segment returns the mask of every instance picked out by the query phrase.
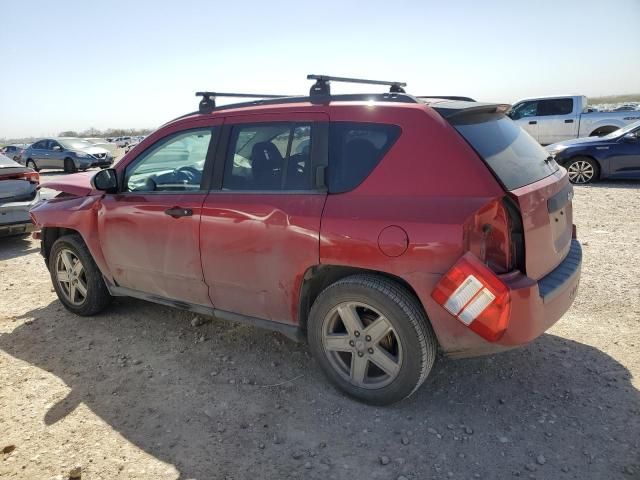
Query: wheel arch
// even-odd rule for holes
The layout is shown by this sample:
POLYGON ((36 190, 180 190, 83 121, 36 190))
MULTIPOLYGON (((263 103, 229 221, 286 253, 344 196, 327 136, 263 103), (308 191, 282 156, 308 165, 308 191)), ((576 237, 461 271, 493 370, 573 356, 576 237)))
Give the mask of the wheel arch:
POLYGON ((309 314, 312 306, 319 294, 328 286, 346 277, 358 274, 366 274, 375 275, 386 279, 396 283, 406 289, 409 294, 413 296, 425 315, 429 323, 431 323, 426 310, 414 288, 405 280, 398 276, 383 271, 340 265, 330 265, 320 264, 308 268, 304 275, 299 295, 298 312, 298 316, 299 326, 301 330, 306 331, 309 314))
POLYGON ((597 126, 593 129, 589 135, 590 136, 599 136, 606 135, 613 132, 613 131, 618 130, 622 126, 618 126, 611 123, 607 123, 607 124, 597 126))
POLYGON ((67 235, 76 234, 84 241, 80 232, 74 229, 63 227, 42 227, 42 254, 48 268, 49 262, 49 256, 53 245, 57 239, 67 235))

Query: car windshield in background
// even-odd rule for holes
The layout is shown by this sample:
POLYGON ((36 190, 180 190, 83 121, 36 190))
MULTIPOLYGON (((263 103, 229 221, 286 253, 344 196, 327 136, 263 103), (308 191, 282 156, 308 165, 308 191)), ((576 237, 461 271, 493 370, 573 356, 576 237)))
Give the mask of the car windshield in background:
POLYGON ((66 149, 78 149, 89 148, 93 146, 91 142, 81 139, 58 139, 59 143, 66 149))
POLYGON ((509 118, 503 115, 492 115, 488 116, 478 116, 465 123, 453 124, 456 129, 478 153, 494 173, 508 190, 513 190, 540 180, 556 172, 559 167, 553 160, 548 161, 548 153, 528 134, 509 118))
POLYGON ((609 134, 601 137, 607 139, 614 139, 631 132, 640 127, 640 121, 632 123, 609 134))

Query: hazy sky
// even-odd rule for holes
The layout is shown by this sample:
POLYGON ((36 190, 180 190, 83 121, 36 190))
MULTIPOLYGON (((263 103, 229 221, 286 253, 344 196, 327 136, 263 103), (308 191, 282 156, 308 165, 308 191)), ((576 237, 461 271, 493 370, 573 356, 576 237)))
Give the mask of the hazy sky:
MULTIPOLYGON (((308 90, 307 72, 407 81, 410 94, 468 95, 480 100, 512 102, 521 97, 562 93, 579 93, 591 96, 640 92, 640 0, 492 0, 352 1, 344 0, 300 1, 112 1, 107 2, 2 0, 0 35, 0 137, 53 135, 68 129, 123 127, 155 127, 178 115, 197 109, 194 92, 201 89, 304 95, 308 90)), ((333 92, 362 91, 355 87, 333 85, 333 92)))

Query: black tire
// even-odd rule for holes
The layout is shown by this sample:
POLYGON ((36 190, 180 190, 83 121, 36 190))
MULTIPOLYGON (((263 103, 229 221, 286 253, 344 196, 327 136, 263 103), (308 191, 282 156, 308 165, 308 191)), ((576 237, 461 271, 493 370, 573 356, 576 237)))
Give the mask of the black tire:
POLYGON ((584 156, 577 156, 572 158, 565 164, 569 177, 570 182, 574 184, 583 185, 595 182, 600 178, 600 168, 598 162, 592 158, 584 156))
POLYGON ((64 236, 57 239, 52 246, 49 257, 49 268, 53 285, 59 299, 66 309, 80 316, 91 316, 100 312, 106 308, 112 300, 101 273, 94 261, 85 243, 78 234, 64 236), (57 278, 56 264, 61 251, 70 250, 81 262, 84 269, 84 273, 86 280, 86 289, 87 293, 81 304, 77 305, 70 302, 66 297, 63 288, 57 278))
POLYGON ((34 160, 30 159, 29 158, 26 162, 25 166, 29 168, 32 168, 34 171, 39 172, 40 170, 40 168, 36 165, 34 160))
MULTIPOLYGON (((316 299, 311 309, 308 324, 308 339, 312 353, 331 382, 348 395, 369 404, 386 405, 397 402, 409 396, 417 390, 427 377, 435 362, 438 344, 434 333, 418 300, 402 286, 383 277, 369 274, 360 274, 344 278, 326 288, 316 299), (330 358, 332 352, 328 352, 322 344, 327 320, 339 305, 344 305, 349 302, 362 303, 370 306, 384 316, 392 326, 398 341, 402 346, 402 359, 398 372, 391 382, 379 388, 363 388, 346 379, 344 373, 340 373, 330 358)), ((373 363, 367 363, 366 372, 370 370, 373 363)), ((352 354, 352 363, 355 359, 356 349, 352 354)))
POLYGON ((64 161, 64 171, 67 173, 73 173, 77 172, 77 168, 76 168, 75 164, 71 158, 65 158, 64 161))

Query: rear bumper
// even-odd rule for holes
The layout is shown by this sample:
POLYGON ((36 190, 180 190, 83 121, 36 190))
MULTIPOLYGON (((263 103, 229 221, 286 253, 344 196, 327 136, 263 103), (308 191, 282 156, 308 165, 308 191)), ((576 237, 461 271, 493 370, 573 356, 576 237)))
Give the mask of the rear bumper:
POLYGON ((34 230, 34 226, 29 215, 29 210, 41 200, 38 192, 32 200, 27 201, 0 203, 0 236, 18 235, 28 233, 34 230))
POLYGON ((576 296, 580 278, 582 259, 582 251, 580 243, 576 240, 572 240, 570 250, 564 261, 551 272, 537 282, 533 281, 522 275, 509 280, 504 279, 510 289, 511 297, 511 317, 509 326, 498 344, 505 346, 515 346, 527 343, 538 337, 558 321, 571 306, 576 296))
POLYGON ((519 272, 515 272, 500 276, 501 280, 508 286, 511 300, 511 314, 507 329, 498 341, 490 342, 477 335, 434 302, 427 311, 434 327, 442 348, 449 357, 467 357, 495 353, 513 348, 530 342, 541 335, 558 321, 571 306, 576 296, 580 278, 582 258, 581 244, 576 240, 572 240, 570 250, 564 261, 551 272, 537 282, 519 272))

